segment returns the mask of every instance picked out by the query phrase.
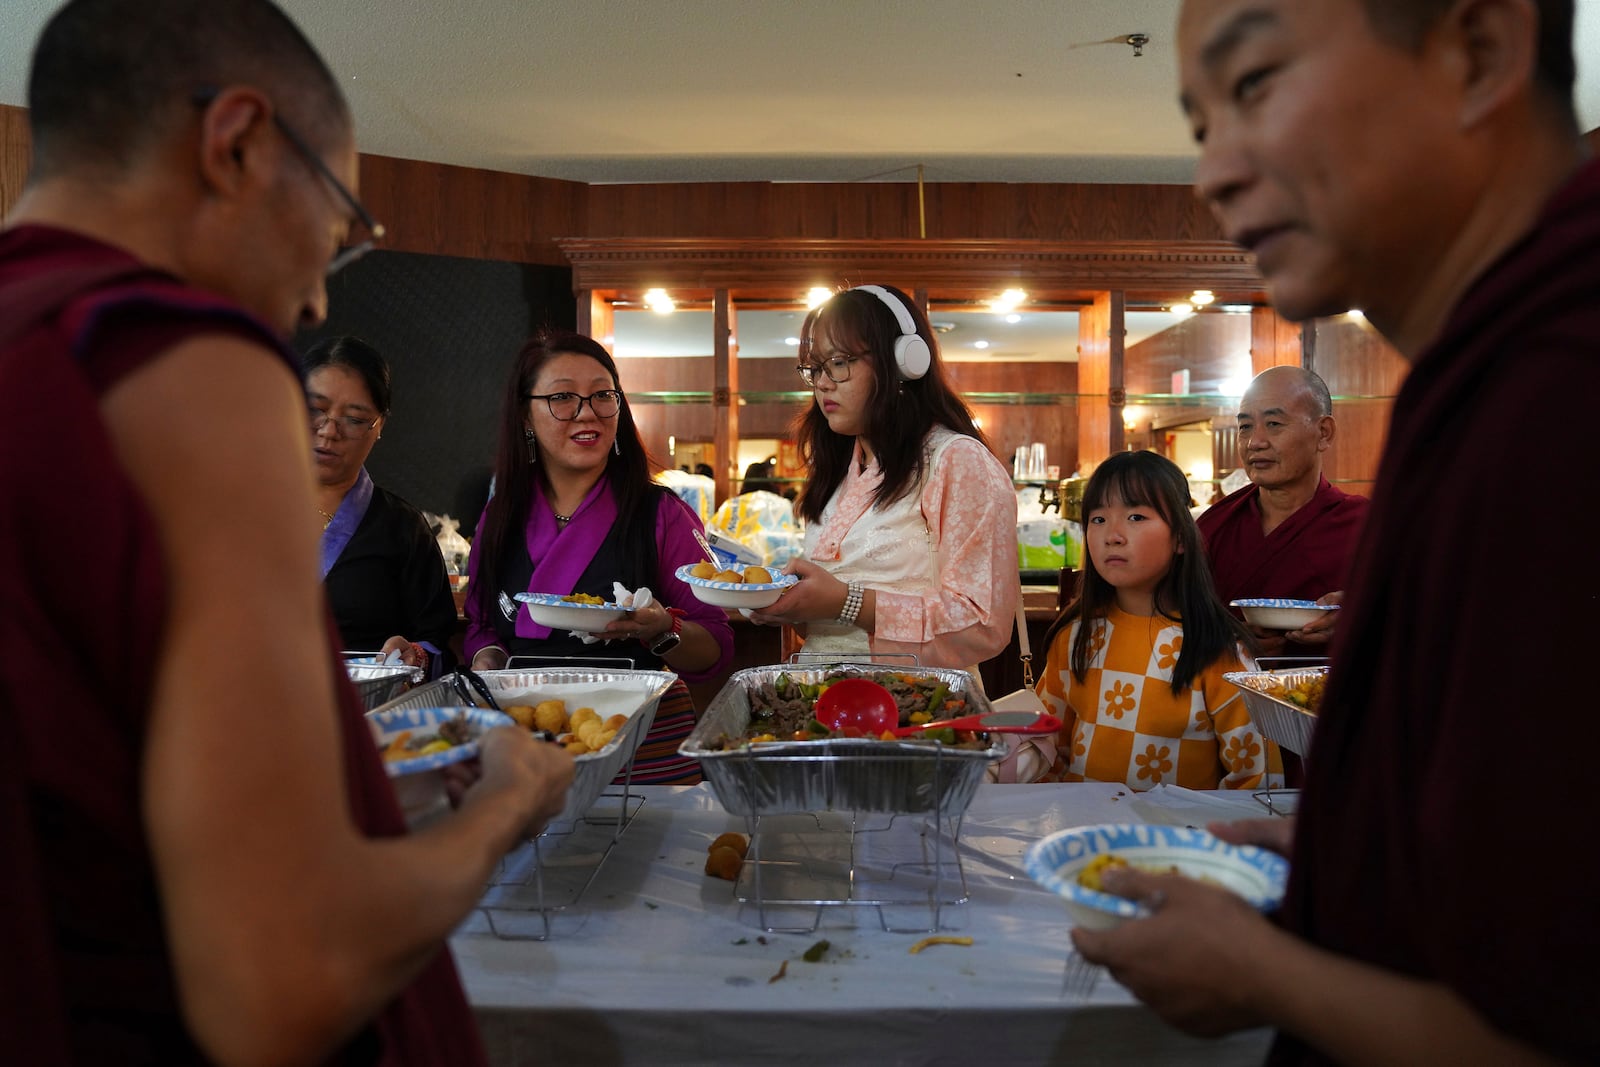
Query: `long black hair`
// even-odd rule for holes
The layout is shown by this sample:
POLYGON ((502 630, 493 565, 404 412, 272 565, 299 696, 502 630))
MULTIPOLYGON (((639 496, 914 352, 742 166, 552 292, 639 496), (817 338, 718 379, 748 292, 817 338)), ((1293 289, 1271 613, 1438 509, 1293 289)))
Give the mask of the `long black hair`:
MULTIPOLYGON (((1181 693, 1210 665, 1242 643, 1251 650, 1255 643, 1243 625, 1231 615, 1216 592, 1198 528, 1188 509, 1189 487, 1183 472, 1171 461, 1151 451, 1117 453, 1100 464, 1086 485, 1081 507, 1086 524, 1094 512, 1109 505, 1151 508, 1167 523, 1177 543, 1171 565, 1154 590, 1154 605, 1158 615, 1182 624, 1183 639, 1171 683, 1173 694, 1181 693)), ((1099 573, 1087 549, 1077 598, 1064 609, 1046 633, 1045 646, 1048 650, 1058 633, 1074 620, 1083 619, 1070 648, 1069 666, 1080 685, 1087 677, 1098 620, 1105 619, 1116 602, 1116 588, 1099 573)))
MULTIPOLYGON (((810 360, 813 345, 819 339, 870 362, 874 373, 874 387, 869 402, 865 437, 884 475, 872 501, 875 507, 885 506, 915 490, 924 473, 924 440, 931 429, 940 425, 988 444, 966 406, 947 381, 935 334, 925 314, 905 293, 891 286, 883 286, 907 311, 932 355, 931 364, 922 378, 903 380, 897 370, 893 353, 896 340, 902 336, 897 318, 876 294, 858 289, 840 291, 806 317, 799 354, 802 362, 810 360)), ((807 521, 814 522, 847 474, 855 439, 833 431, 814 400, 795 427, 801 456, 811 473, 797 500, 797 510, 807 521)))
POLYGON ((613 387, 623 394, 617 418, 616 437, 618 451, 610 455, 603 475, 616 501, 618 527, 623 531, 625 557, 642 561, 645 575, 656 575, 659 568, 655 531, 661 488, 652 481, 650 463, 611 354, 592 338, 570 331, 544 330, 530 339, 520 350, 509 375, 502 401, 499 434, 494 466, 494 489, 478 532, 477 564, 473 584, 477 604, 485 618, 497 610, 501 569, 507 547, 525 531, 533 496, 533 478, 538 477, 547 492, 550 488, 543 466, 530 460, 530 445, 525 439, 527 399, 542 368, 550 359, 563 354, 583 355, 599 362, 612 379, 613 387))

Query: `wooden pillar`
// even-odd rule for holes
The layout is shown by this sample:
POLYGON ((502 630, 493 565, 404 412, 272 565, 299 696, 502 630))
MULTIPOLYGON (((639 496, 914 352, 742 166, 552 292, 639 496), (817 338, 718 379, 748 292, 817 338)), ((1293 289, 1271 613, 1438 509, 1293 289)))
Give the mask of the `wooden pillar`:
POLYGON ((1109 453, 1122 452, 1126 446, 1123 414, 1126 405, 1125 346, 1126 333, 1125 320, 1125 294, 1121 291, 1113 291, 1106 295, 1107 303, 1106 319, 1108 336, 1109 389, 1109 453))
POLYGON ((614 355, 614 310, 611 301, 591 290, 578 290, 576 294, 577 332, 596 340, 614 355))
POLYGON ((735 400, 738 390, 737 345, 735 341, 736 310, 731 302, 729 289, 715 289, 713 307, 713 398, 714 412, 713 441, 717 456, 714 479, 716 498, 724 501, 730 494, 732 480, 737 477, 738 409, 735 400))
POLYGON ((1078 410, 1078 469, 1088 471, 1125 445, 1125 434, 1122 418, 1126 400, 1125 377, 1125 298, 1121 290, 1098 293, 1092 305, 1083 309, 1079 315, 1078 410))
POLYGON ((1302 340, 1302 327, 1283 318, 1271 307, 1257 307, 1251 311, 1251 339, 1250 348, 1252 376, 1274 366, 1307 366, 1302 340))

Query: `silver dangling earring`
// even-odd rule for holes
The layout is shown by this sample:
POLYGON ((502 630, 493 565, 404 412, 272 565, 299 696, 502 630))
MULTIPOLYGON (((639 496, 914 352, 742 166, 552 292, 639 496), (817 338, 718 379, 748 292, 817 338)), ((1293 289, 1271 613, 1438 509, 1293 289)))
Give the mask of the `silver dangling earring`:
POLYGON ((620 440, 614 437, 614 452, 617 456, 621 456, 620 440))
POLYGON ((524 438, 528 454, 529 464, 537 464, 537 452, 536 437, 534 431, 530 428, 524 430, 524 438))

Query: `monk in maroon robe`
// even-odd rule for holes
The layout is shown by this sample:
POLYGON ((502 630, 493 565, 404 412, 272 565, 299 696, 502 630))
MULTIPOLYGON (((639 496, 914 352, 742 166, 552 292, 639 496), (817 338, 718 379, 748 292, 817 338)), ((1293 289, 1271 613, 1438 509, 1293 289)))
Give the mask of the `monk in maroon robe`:
POLYGON ((343 666, 319 581, 304 393, 283 337, 323 318, 330 253, 358 220, 371 220, 349 189, 357 168, 348 110, 327 68, 289 20, 267 0, 72 0, 49 21, 36 49, 29 93, 34 169, 0 236, 0 728, 8 747, 0 803, 0 1060, 34 1067, 259 1062, 456 1065, 484 1060, 445 942, 508 847, 563 807, 572 759, 512 727, 483 736, 480 775, 445 822, 409 836, 343 666))
MULTIPOLYGON (((1335 489, 1322 475, 1322 454, 1334 443, 1335 423, 1327 387, 1313 371, 1283 365, 1265 370, 1252 381, 1241 399, 1238 417, 1240 463, 1252 482, 1201 513, 1198 522, 1221 599, 1284 598, 1314 601, 1344 590, 1349 565, 1368 506, 1368 499, 1335 489)), ((1337 621, 1331 614, 1312 630, 1293 633, 1255 631, 1264 655, 1321 658, 1337 621)))
POLYGON ((1414 366, 1400 394, 1341 621, 1299 818, 1215 828, 1220 834, 1292 851, 1292 876, 1278 927, 1224 892, 1174 876, 1108 874, 1107 887, 1151 904, 1155 915, 1108 932, 1073 931, 1076 945, 1169 1019, 1201 1034, 1265 1024, 1280 1028, 1274 1063, 1600 1063, 1600 928, 1591 841, 1600 822, 1600 795, 1588 787, 1600 738, 1585 667, 1600 637, 1600 581, 1593 566, 1596 503, 1585 420, 1562 416, 1563 401, 1600 390, 1600 162, 1585 159, 1572 106, 1572 0, 1495 0, 1445 5, 1406 0, 1186 0, 1179 23, 1184 105, 1202 150, 1196 184, 1230 235, 1253 251, 1279 311, 1296 320, 1358 307, 1414 366))

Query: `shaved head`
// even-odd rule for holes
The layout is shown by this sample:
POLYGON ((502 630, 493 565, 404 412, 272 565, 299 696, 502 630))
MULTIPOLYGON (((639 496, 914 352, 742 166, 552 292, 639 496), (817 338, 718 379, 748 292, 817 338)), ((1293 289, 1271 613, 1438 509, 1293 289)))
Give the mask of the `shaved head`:
POLYGON ((1256 376, 1251 382, 1247 393, 1258 393, 1264 390, 1281 393, 1287 391, 1303 393, 1311 417, 1318 418, 1334 415, 1330 391, 1324 380, 1312 371, 1302 367, 1285 365, 1269 368, 1256 376))
POLYGON ((268 94, 315 142, 349 126, 348 108, 326 64, 292 21, 269 0, 70 0, 47 24, 34 51, 28 94, 36 180, 76 168, 123 171, 186 116, 199 90, 246 83, 268 94))

